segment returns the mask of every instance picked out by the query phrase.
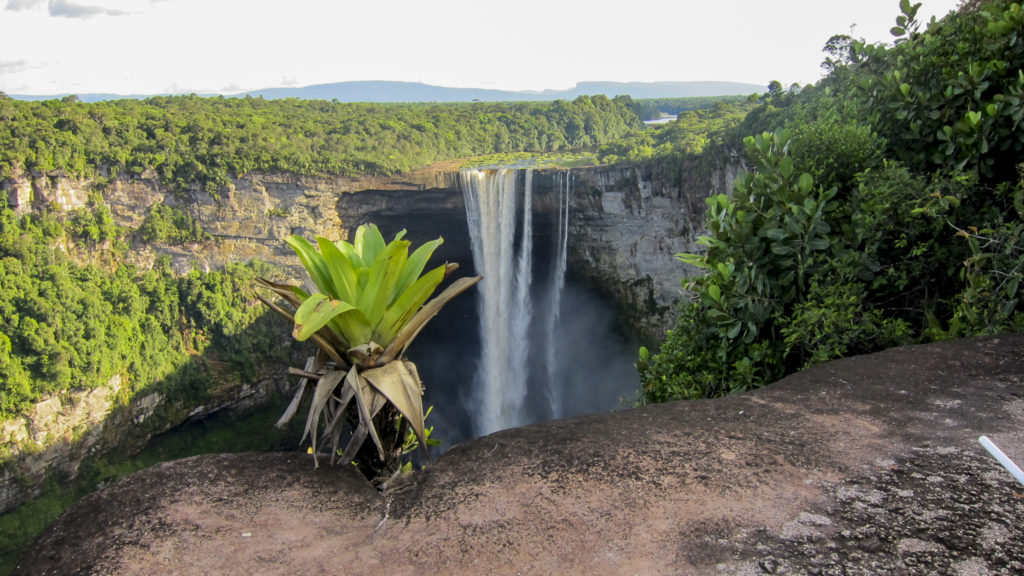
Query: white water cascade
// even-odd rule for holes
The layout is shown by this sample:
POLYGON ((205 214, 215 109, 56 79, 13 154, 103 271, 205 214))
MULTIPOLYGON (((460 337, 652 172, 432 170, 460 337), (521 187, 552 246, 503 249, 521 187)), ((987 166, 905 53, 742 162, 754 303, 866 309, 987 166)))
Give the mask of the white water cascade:
POLYGON ((565 285, 565 278, 567 267, 569 211, 572 188, 572 172, 566 172, 559 175, 559 205, 555 240, 556 244, 548 290, 548 305, 544 319, 544 344, 548 399, 553 419, 563 416, 563 400, 562 379, 558 373, 560 352, 560 338, 557 332, 561 311, 561 300, 565 285))
POLYGON ((472 408, 474 433, 480 435, 542 419, 562 416, 563 398, 558 371, 559 349, 557 331, 566 269, 571 175, 567 173, 560 176, 559 209, 554 229, 555 245, 549 273, 537 285, 534 281, 533 171, 529 169, 461 171, 460 182, 464 197, 474 265, 483 278, 478 289, 481 353, 473 388, 472 408), (538 318, 533 302, 539 303, 538 318))

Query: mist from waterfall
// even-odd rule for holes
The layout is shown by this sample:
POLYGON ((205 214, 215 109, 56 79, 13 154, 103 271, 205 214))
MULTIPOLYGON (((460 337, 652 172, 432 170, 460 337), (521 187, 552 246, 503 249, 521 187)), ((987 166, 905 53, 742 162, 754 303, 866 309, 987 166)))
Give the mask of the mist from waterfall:
POLYGON ((557 418, 563 416, 563 393, 558 372, 561 347, 557 331, 561 314, 561 300, 565 285, 565 278, 567 267, 569 211, 572 187, 572 172, 565 172, 559 175, 559 198, 557 224, 555 239, 556 244, 548 292, 548 305, 544 319, 544 344, 548 399, 552 417, 557 418))

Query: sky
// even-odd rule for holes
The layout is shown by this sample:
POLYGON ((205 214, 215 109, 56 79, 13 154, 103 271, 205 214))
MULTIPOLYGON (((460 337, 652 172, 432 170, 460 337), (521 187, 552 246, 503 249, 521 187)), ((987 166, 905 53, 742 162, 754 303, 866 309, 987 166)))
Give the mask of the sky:
MULTIPOLYGON (((419 82, 442 86, 521 90, 566 89, 581 81, 731 81, 764 85, 775 79, 786 85, 815 83, 821 76, 822 47, 833 34, 847 34, 873 42, 892 42, 888 31, 899 12, 897 0, 632 0, 614 4, 585 0, 522 0, 500 3, 481 0, 0 0, 0 93, 35 95, 102 93, 124 94, 211 93, 229 94, 271 87, 294 87, 355 80, 385 80, 419 82)), ((953 10, 960 0, 921 0, 920 21, 953 10)))

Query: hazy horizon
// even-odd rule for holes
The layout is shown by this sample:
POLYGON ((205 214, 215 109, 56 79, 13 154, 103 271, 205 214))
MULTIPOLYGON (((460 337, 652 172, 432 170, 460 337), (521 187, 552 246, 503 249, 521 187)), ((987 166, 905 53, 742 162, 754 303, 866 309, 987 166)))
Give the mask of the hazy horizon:
MULTIPOLYGON (((625 10, 607 11, 564 1, 523 0, 516 9, 465 0, 441 0, 428 4, 404 0, 376 3, 343 3, 330 0, 305 0, 301 3, 261 0, 0 0, 0 91, 10 94, 47 95, 94 93, 117 94, 232 94, 271 88, 308 86, 347 81, 418 82, 435 86, 520 91, 566 90, 588 79, 622 82, 687 81, 739 82, 765 86, 773 80, 804 85, 820 80, 821 49, 833 34, 850 34, 874 42, 890 42, 889 29, 899 11, 897 0, 871 0, 823 5, 816 0, 738 0, 728 5, 686 2, 667 4, 654 0, 637 0, 625 10)), ((924 0, 920 20, 947 13, 960 0, 924 0)))

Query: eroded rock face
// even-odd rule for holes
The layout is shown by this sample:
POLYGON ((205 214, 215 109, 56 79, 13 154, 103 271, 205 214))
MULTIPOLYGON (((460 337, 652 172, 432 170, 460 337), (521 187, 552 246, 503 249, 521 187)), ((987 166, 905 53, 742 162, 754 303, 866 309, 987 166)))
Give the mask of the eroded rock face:
MULTIPOLYGON (((197 220, 217 241, 204 245, 147 247, 134 257, 145 268, 159 253, 171 256, 174 269, 187 271, 197 264, 212 269, 229 262, 258 257, 279 266, 297 267, 297 261, 282 239, 292 234, 343 239, 360 224, 373 220, 395 229, 422 229, 425 237, 465 235, 464 208, 455 173, 425 170, 402 177, 312 178, 281 174, 251 174, 233 181, 215 197, 197 188, 174 192, 148 173, 133 178, 115 177, 102 186, 102 196, 119 224, 139 227, 150 205, 161 203, 180 208, 197 220)), ((706 197, 729 192, 742 162, 732 158, 711 171, 684 166, 605 167, 573 169, 569 248, 571 272, 620 305, 626 322, 655 342, 674 321, 675 307, 682 289, 681 278, 696 273, 673 258, 676 253, 702 250, 695 242, 703 231, 706 197)), ((85 206, 95 182, 20 173, 1 184, 10 204, 22 212, 48 207, 69 210, 85 206)), ((565 184, 565 170, 538 170, 533 178, 539 211, 552 219, 557 211, 559 188, 565 184)), ((469 246, 449 248, 450 259, 465 258, 469 246)))
POLYGON ((976 442, 985 433, 1018 462, 1024 461, 1024 334, 901 348, 817 366, 753 393, 716 400, 669 403, 506 430, 456 446, 405 485, 385 494, 373 492, 350 467, 314 469, 303 454, 261 454, 199 457, 160 465, 132 476, 83 500, 62 517, 24 558, 16 574, 290 574, 301 573, 404 574, 1015 574, 1024 572, 1024 499, 1021 487, 976 442))
POLYGON ((697 270, 678 261, 675 254, 703 252, 696 240, 704 233, 706 198, 719 193, 731 193, 733 181, 742 165, 736 160, 706 174, 686 172, 684 177, 669 172, 676 167, 654 165, 574 171, 573 212, 570 222, 572 268, 577 274, 588 279, 590 285, 619 304, 626 322, 651 342, 661 341, 674 321, 685 278, 697 275, 697 270))

